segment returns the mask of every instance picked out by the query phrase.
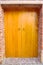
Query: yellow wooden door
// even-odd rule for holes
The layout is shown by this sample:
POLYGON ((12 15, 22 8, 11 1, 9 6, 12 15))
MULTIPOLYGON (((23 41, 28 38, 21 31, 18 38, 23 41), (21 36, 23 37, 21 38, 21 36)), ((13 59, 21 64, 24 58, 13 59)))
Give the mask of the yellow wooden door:
POLYGON ((38 37, 37 24, 37 13, 33 12, 27 12, 23 11, 25 12, 21 11, 15 11, 17 12, 13 11, 5 11, 4 21, 5 27, 5 56, 8 57, 37 57, 38 55, 38 37))
POLYGON ((37 28, 38 24, 38 18, 37 20, 38 17, 36 12, 23 12, 21 13, 22 17, 21 15, 22 28, 22 57, 37 57, 38 55, 38 26, 37 28))
POLYGON ((5 26, 5 53, 6 57, 19 57, 21 53, 21 29, 20 31, 21 27, 21 24, 19 20, 20 16, 19 17, 19 12, 9 11, 5 11, 4 21, 5 23, 4 22, 5 26))

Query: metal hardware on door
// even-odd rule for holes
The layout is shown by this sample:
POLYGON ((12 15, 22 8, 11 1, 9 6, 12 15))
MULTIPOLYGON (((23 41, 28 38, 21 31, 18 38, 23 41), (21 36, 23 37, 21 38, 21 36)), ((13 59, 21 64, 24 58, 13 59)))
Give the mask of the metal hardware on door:
POLYGON ((20 30, 20 28, 17 29, 20 30))
POLYGON ((24 28, 23 29, 24 31, 24 28))

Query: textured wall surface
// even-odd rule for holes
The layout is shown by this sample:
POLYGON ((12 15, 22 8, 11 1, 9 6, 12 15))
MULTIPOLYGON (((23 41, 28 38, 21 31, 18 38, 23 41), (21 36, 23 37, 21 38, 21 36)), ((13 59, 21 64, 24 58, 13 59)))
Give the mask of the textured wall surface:
POLYGON ((3 15, 3 11, 1 7, 1 4, 0 7, 0 64, 2 62, 4 54, 4 25, 3 27, 4 22, 3 15))
POLYGON ((43 1, 43 0, 0 0, 1 1, 43 1))
POLYGON ((41 8, 39 13, 39 17, 38 26, 39 26, 38 31, 38 58, 41 59, 41 51, 42 39, 42 8, 41 8))
MULTIPOLYGON (((43 4, 42 6, 42 38, 41 49, 41 60, 43 63, 43 4)), ((40 30, 40 32, 41 32, 41 31, 40 30)))

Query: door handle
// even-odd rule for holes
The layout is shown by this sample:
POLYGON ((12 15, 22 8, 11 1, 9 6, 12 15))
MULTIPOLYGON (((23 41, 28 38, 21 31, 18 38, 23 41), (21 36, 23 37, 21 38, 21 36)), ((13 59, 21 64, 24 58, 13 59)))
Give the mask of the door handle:
POLYGON ((25 30, 23 27, 23 32, 25 30))
POLYGON ((17 29, 20 30, 20 28, 17 29))

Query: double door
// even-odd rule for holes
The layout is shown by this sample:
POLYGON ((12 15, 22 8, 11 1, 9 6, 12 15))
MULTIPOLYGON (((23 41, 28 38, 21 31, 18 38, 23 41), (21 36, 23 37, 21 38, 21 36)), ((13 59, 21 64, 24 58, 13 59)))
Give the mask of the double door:
POLYGON ((36 12, 28 11, 5 11, 4 21, 5 31, 5 56, 8 57, 17 57, 21 58, 19 57, 23 58, 24 56, 24 58, 37 57, 38 55, 38 25, 37 27, 38 22, 38 18, 36 17, 38 17, 36 12))

